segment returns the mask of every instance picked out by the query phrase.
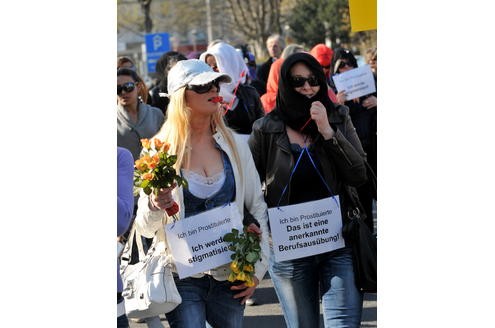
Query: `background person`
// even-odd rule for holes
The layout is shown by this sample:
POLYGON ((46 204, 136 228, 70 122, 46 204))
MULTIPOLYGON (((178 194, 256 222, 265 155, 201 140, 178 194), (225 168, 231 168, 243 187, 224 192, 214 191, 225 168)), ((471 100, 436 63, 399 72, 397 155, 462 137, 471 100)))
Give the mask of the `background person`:
MULTIPOLYGON (((134 161, 130 152, 126 149, 121 147, 117 147, 117 236, 118 240, 126 232, 130 225, 132 219, 134 206, 133 187, 133 183, 134 161)), ((120 261, 118 257, 117 266, 117 328, 125 328, 129 327, 128 320, 125 311, 124 299, 122 295, 123 287, 122 279, 120 273, 120 261)))
MULTIPOLYGON (((137 68, 135 64, 130 58, 125 56, 122 56, 117 58, 117 70, 121 68, 126 68, 131 70, 137 73, 137 68)), ((148 96, 148 89, 143 79, 138 75, 139 82, 141 83, 141 86, 139 90, 138 95, 143 103, 150 103, 150 100, 148 96)))
MULTIPOLYGON (((347 95, 344 90, 337 93, 337 103, 343 104, 349 108, 352 121, 364 150, 366 154, 367 161, 376 175, 377 171, 377 96, 376 92, 356 99, 347 99, 347 95)), ((357 61, 350 50, 340 48, 335 51, 332 64, 334 74, 340 74, 358 67, 357 61)), ((359 197, 365 211, 366 217, 365 221, 369 227, 371 231, 374 231, 373 214, 373 200, 375 196, 372 184, 369 182, 363 185, 358 188, 359 197)), ((336 93, 337 92, 332 78, 331 83, 336 93)))
POLYGON ((268 113, 274 109, 275 105, 278 88, 278 84, 280 72, 280 68, 282 64, 284 59, 294 53, 301 52, 305 51, 304 47, 300 45, 296 44, 291 44, 284 48, 280 58, 275 61, 270 68, 270 71, 266 87, 266 93, 261 96, 261 99, 265 113, 268 113))
POLYGON ((285 47, 285 42, 283 38, 278 34, 272 34, 267 38, 266 45, 269 54, 269 58, 263 63, 259 66, 256 72, 257 79, 262 82, 265 87, 267 83, 268 77, 272 63, 280 57, 282 52, 285 47))
MULTIPOLYGON (((177 155, 176 170, 188 180, 188 187, 159 189, 157 196, 152 192, 149 197, 141 192, 136 220, 138 231, 149 238, 161 227, 166 208, 170 208, 175 200, 179 205, 179 219, 187 218, 228 203, 237 206, 240 216, 245 207, 260 224, 261 240, 261 260, 255 264, 255 286, 248 287, 243 283, 236 286, 228 281, 229 265, 224 265, 196 275, 182 279, 175 277, 175 281, 183 302, 174 310, 166 314, 169 323, 172 328, 189 328, 204 327, 206 321, 214 327, 230 328, 242 327, 244 303, 252 294, 267 270, 268 254, 267 208, 262 195, 260 182, 247 144, 225 125, 219 103, 212 101, 218 96, 223 84, 231 82, 231 78, 227 75, 213 71, 204 61, 192 59, 178 62, 170 71, 168 77, 168 89, 171 97, 167 115, 167 120, 156 137, 170 144, 169 153, 177 155)), ((170 224, 171 218, 166 216, 166 221, 170 224)))
MULTIPOLYGON (((125 68, 117 69, 117 146, 128 149, 131 153, 133 158, 133 162, 139 158, 142 148, 140 140, 143 138, 150 138, 156 134, 164 122, 164 115, 159 109, 151 106, 144 103, 139 96, 140 91, 144 84, 135 71, 125 68)), ((144 319, 150 328, 159 328, 163 327, 160 322, 158 316, 144 319)), ((136 243, 134 241, 131 253, 131 259, 129 263, 133 264, 139 261, 136 243)), ((148 247, 151 245, 152 239, 143 238, 143 244, 146 252, 148 247)), ((137 208, 137 197, 135 197, 135 211, 137 208)), ((127 237, 129 230, 124 235, 127 237)))
POLYGON ((169 102, 169 98, 164 95, 168 93, 167 86, 167 77, 170 70, 178 61, 187 59, 184 55, 178 52, 174 51, 170 51, 165 53, 157 60, 155 69, 157 77, 156 85, 149 91, 150 95, 150 105, 154 107, 158 108, 166 115, 167 106, 169 102))
MULTIPOLYGON (((326 80, 322 68, 313 56, 307 53, 296 53, 284 60, 281 68, 276 108, 263 118, 255 122, 249 141, 255 164, 265 188, 265 197, 268 207, 273 207, 303 203, 329 197, 329 192, 322 179, 341 200, 342 217, 345 218, 346 198, 343 192, 344 185, 356 186, 366 182, 366 170, 363 157, 363 152, 346 108, 342 106, 335 107, 328 97, 326 80), (306 146, 321 173, 320 177, 312 165, 309 156, 305 153, 291 178, 291 173, 298 157, 306 146), (283 190, 287 184, 289 191, 282 196, 283 190)), ((328 328, 343 327, 359 327, 362 308, 362 295, 355 286, 351 248, 345 247, 333 251, 291 260, 278 262, 272 255, 270 261, 269 272, 282 308, 287 327, 319 327, 319 318, 320 296, 323 309, 324 326, 328 328)))
POLYGON ((220 93, 225 104, 224 116, 227 126, 240 134, 247 135, 251 134, 253 122, 264 115, 263 109, 259 95, 255 88, 247 85, 248 68, 239 52, 232 46, 224 42, 217 42, 205 52, 201 54, 200 59, 209 65, 214 71, 227 74, 232 78, 231 83, 223 83, 220 93))
MULTIPOLYGON (((330 80, 331 65, 333 54, 333 50, 325 45, 323 44, 317 44, 312 48, 310 52, 317 60, 320 64, 324 72, 328 84, 330 80)), ((335 104, 337 101, 337 97, 333 90, 329 86, 328 93, 330 98, 335 104)))

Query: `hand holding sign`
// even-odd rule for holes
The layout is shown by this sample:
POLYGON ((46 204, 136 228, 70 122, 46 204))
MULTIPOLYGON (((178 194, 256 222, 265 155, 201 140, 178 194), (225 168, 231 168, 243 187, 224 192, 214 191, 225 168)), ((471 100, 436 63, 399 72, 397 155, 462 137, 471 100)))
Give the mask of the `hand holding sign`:
POLYGON ((376 92, 376 88, 372 72, 368 64, 333 76, 333 79, 338 92, 337 97, 340 103, 342 99, 346 100, 353 99, 376 92), (345 99, 343 93, 341 92, 345 92, 345 99))

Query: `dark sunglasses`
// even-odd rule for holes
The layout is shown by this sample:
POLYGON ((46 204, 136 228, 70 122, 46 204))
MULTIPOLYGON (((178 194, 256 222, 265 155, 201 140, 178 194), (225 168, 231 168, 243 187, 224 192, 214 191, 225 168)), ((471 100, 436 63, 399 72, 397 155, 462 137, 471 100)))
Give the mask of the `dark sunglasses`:
POLYGON ((319 82, 317 78, 313 76, 311 76, 308 78, 296 76, 297 77, 291 77, 291 83, 293 87, 300 87, 304 86, 304 85, 307 81, 309 85, 314 87, 319 85, 319 82))
POLYGON ((214 85, 217 89, 217 91, 220 91, 219 81, 217 79, 206 84, 200 85, 187 85, 186 88, 187 89, 195 92, 199 94, 203 94, 209 92, 214 85))
POLYGON ((344 66, 352 67, 352 66, 349 62, 345 61, 341 61, 338 68, 340 69, 346 67, 344 66))
POLYGON ((127 82, 121 85, 117 85, 117 94, 120 95, 124 90, 127 94, 128 93, 132 92, 135 88, 136 87, 136 83, 132 82, 127 82))

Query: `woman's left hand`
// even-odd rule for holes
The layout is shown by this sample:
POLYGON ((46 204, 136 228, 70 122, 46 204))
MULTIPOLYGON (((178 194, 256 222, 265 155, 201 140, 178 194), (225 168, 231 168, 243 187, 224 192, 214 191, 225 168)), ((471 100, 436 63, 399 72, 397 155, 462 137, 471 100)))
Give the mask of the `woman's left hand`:
POLYGON ((325 140, 331 139, 334 136, 335 132, 331 127, 329 123, 326 109, 320 101, 316 101, 311 104, 310 113, 311 117, 315 122, 321 135, 323 136, 325 140))
POLYGON ((234 290, 243 290, 243 291, 233 296, 235 299, 242 298, 241 303, 241 304, 245 304, 246 300, 252 297, 256 288, 259 284, 259 279, 255 276, 253 276, 253 280, 255 285, 251 287, 246 287, 245 283, 238 285, 233 286, 229 289, 234 290))
POLYGON ((377 98, 374 96, 369 96, 369 97, 364 100, 363 100, 362 104, 365 108, 369 109, 377 106, 377 98))

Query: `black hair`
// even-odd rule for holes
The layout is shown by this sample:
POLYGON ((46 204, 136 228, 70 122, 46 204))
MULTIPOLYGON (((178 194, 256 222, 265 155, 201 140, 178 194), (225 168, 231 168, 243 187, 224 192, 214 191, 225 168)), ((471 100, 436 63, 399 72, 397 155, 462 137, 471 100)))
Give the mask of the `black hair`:
POLYGON ((140 82, 141 80, 136 72, 130 69, 126 68, 119 68, 117 71, 117 76, 131 76, 134 81, 136 82, 140 82))
POLYGON ((165 53, 157 60, 155 68, 157 79, 157 85, 159 85, 161 90, 165 92, 167 89, 167 79, 168 73, 173 66, 179 61, 183 60, 187 60, 186 56, 176 51, 169 51, 165 53))
POLYGON ((334 52, 331 65, 331 72, 336 73, 335 65, 338 59, 344 59, 349 62, 349 63, 353 68, 357 68, 358 66, 356 58, 350 50, 343 48, 339 48, 334 51, 334 52))

